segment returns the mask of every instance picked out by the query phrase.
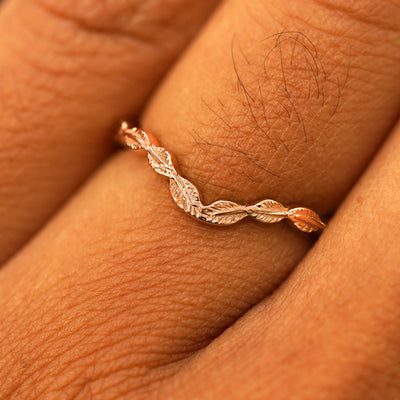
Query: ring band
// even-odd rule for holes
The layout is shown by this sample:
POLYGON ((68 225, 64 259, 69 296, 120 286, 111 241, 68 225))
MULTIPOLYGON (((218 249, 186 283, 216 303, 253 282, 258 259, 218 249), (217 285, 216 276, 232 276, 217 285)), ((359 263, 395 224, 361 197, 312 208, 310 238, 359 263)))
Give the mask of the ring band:
POLYGON ((276 201, 267 199, 250 206, 242 205, 227 200, 220 200, 205 206, 201 201, 199 192, 195 185, 178 174, 172 162, 172 156, 168 151, 161 147, 151 143, 148 136, 142 129, 135 127, 130 128, 127 123, 123 121, 117 135, 119 142, 125 147, 132 150, 138 150, 142 149, 146 151, 149 163, 156 172, 169 178, 169 186, 171 194, 177 206, 196 219, 214 225, 231 225, 249 216, 261 222, 268 223, 276 223, 286 219, 292 222, 296 228, 304 232, 311 232, 323 230, 325 225, 317 213, 308 208, 300 207, 290 209, 276 201))

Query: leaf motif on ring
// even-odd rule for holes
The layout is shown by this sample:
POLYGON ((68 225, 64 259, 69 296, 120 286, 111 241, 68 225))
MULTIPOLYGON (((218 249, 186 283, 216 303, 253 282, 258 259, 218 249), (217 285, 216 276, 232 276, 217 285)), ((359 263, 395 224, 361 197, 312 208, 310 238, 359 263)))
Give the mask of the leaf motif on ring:
POLYGON ((134 150, 142 149, 147 148, 150 144, 149 140, 146 134, 140 129, 136 128, 131 128, 133 129, 128 129, 122 133, 125 137, 125 146, 126 146, 134 150))
POLYGON ((250 211, 250 215, 254 218, 262 222, 267 223, 276 223, 286 218, 288 209, 280 203, 273 200, 268 199, 258 203, 253 206, 249 207, 250 211))
POLYGON ((245 210, 245 208, 235 203, 230 201, 221 200, 215 202, 208 206, 205 206, 203 210, 204 215, 207 221, 215 224, 226 225, 232 224, 237 222, 246 217, 248 214, 245 210))
POLYGON ((170 153, 163 148, 152 144, 150 146, 151 151, 148 152, 148 160, 152 168, 158 173, 166 176, 172 178, 176 172, 172 163, 172 159, 170 153))
POLYGON ((264 200, 254 205, 246 206, 223 200, 217 201, 209 205, 203 205, 200 199, 200 195, 198 189, 189 181, 178 174, 173 165, 171 154, 163 148, 150 143, 149 139, 145 132, 139 128, 129 128, 127 123, 123 122, 118 133, 118 138, 123 145, 133 150, 144 149, 147 151, 148 160, 151 166, 156 172, 169 178, 171 194, 178 207, 193 216, 203 221, 218 225, 227 225, 234 224, 249 215, 259 221, 266 223, 275 223, 287 218, 300 230, 304 232, 311 232, 325 229, 325 225, 317 213, 310 209, 301 207, 289 209, 280 203, 270 199, 264 200))
POLYGON ((177 205, 186 212, 198 218, 200 218, 202 206, 199 193, 196 187, 189 181, 182 177, 177 178, 171 178, 169 182, 170 190, 172 196, 177 205))
POLYGON ((294 208, 288 211, 288 219, 293 222, 296 227, 301 231, 311 233, 309 232, 317 231, 324 228, 326 226, 322 221, 317 213, 308 208, 298 207, 299 208, 294 208))

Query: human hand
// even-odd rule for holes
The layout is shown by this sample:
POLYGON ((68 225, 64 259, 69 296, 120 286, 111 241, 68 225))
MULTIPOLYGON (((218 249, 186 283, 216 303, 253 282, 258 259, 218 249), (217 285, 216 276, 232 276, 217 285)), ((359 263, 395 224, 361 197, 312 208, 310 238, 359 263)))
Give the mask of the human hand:
POLYGON ((399 127, 387 137, 398 116, 400 97, 400 11, 398 2, 368 0, 362 4, 327 0, 306 3, 227 0, 175 65, 142 113, 149 95, 164 72, 216 2, 161 1, 135 2, 69 2, 8 0, 0 16, 0 60, 4 71, 0 184, 2 188, 0 249, 4 259, 19 250, 0 271, 0 382, 0 397, 24 399, 116 398, 231 399, 390 399, 399 397, 399 291, 398 207, 399 127), (114 122, 128 115, 138 119, 177 157, 182 174, 195 182, 208 202, 222 198, 244 203, 267 197, 283 202, 309 206, 327 217, 339 209, 312 251, 313 238, 283 224, 267 226, 248 220, 222 229, 194 222, 172 204, 165 181, 153 173, 144 160, 129 152, 113 156, 90 179, 86 176, 110 155, 114 122), (36 235, 32 235, 71 194, 73 198, 36 235), (373 163, 366 167, 385 139, 385 143, 373 163), (76 187, 87 177, 82 189, 74 194, 76 187), (19 248, 30 237, 30 244, 19 248))

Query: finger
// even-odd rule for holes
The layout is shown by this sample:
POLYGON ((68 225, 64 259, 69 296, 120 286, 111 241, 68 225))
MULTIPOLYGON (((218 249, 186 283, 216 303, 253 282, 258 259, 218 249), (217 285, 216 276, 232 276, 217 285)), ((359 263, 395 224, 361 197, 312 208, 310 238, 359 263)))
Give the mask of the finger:
POLYGON ((64 385, 72 385, 69 391, 71 397, 77 397, 90 381, 104 398, 111 395, 99 387, 113 385, 129 370, 129 377, 124 384, 129 393, 173 372, 168 366, 174 359, 178 368, 179 361, 204 346, 250 306, 254 298, 259 297, 276 285, 275 267, 285 258, 289 269, 305 243, 294 229, 271 226, 276 235, 269 237, 261 224, 244 224, 220 229, 196 222, 175 207, 170 197, 167 183, 148 166, 143 158, 127 153, 112 160, 63 211, 0 271, 0 359, 4 365, 0 369, 0 380, 8 382, 0 388, 0 396, 11 397, 10 393, 18 389, 22 394, 29 390, 34 379, 36 393, 59 392, 64 385), (274 261, 269 256, 281 242, 292 243, 274 261), (53 374, 64 377, 48 381, 53 374))
POLYGON ((165 81, 148 108, 143 121, 144 128, 156 134, 162 143, 179 155, 182 173, 196 183, 209 201, 223 197, 246 203, 267 195, 285 203, 304 204, 328 214, 332 212, 359 175, 397 118, 400 102, 400 81, 399 62, 400 30, 395 17, 399 15, 399 9, 395 4, 370 0, 357 10, 343 1, 343 8, 331 7, 331 1, 314 2, 302 7, 301 12, 305 17, 298 16, 297 2, 252 2, 250 6, 233 2, 215 16, 213 25, 206 30, 165 81), (201 58, 208 61, 199 64, 201 58))
POLYGON ((94 0, 83 2, 37 0, 33 1, 10 0, 4 7, 0 16, 0 61, 2 76, 0 81, 1 111, 0 188, 1 194, 0 217, 0 263, 11 255, 37 230, 65 199, 106 156, 113 147, 109 131, 117 119, 128 114, 135 117, 157 82, 218 1, 210 0, 200 2, 188 0, 136 1, 116 1, 107 3, 94 0))
MULTIPOLYGON (((311 245, 310 239, 284 225, 266 226, 248 220, 222 230, 196 223, 174 206, 165 183, 141 160, 127 154, 114 160, 36 240, 1 273, 5 305, 1 321, 16 320, 14 331, 7 339, 8 355, 25 356, 29 345, 29 367, 23 371, 20 386, 27 390, 32 380, 43 391, 59 389, 59 382, 50 382, 42 376, 55 368, 69 370, 71 379, 77 379, 76 390, 82 390, 90 380, 93 391, 122 379, 126 369, 131 373, 123 388, 132 392, 171 373, 182 364, 178 362, 207 344, 250 307, 276 288, 311 245), (32 287, 36 288, 35 302, 22 310, 15 300, 32 296, 32 287), (69 330, 68 339, 51 341, 54 332, 69 330), (22 316, 35 315, 36 323, 22 316), (42 353, 50 354, 47 360, 39 358, 42 353), (95 371, 88 368, 96 361, 95 371)), ((340 170, 332 159, 326 159, 327 164, 312 163, 308 157, 306 167, 297 177, 292 171, 292 182, 280 175, 281 192, 276 200, 301 201, 327 211, 334 207, 350 181, 345 174, 355 174, 351 168, 356 165, 359 171, 385 134, 383 127, 395 115, 398 98, 392 91, 398 83, 393 55, 380 59, 382 76, 374 69, 378 55, 392 50, 399 40, 394 33, 382 31, 380 36, 390 34, 391 41, 374 42, 375 63, 370 63, 371 28, 376 35, 380 28, 379 19, 385 10, 375 13, 376 22, 370 26, 351 17, 339 19, 350 29, 357 27, 357 37, 368 37, 369 46, 343 35, 340 48, 348 43, 357 62, 349 74, 347 86, 353 88, 348 100, 329 126, 332 146, 353 148, 341 132, 344 127, 359 147, 351 159, 337 153, 340 170), (311 192, 312 182, 324 183, 319 167, 323 169, 335 188, 327 191, 335 200, 324 206, 319 192, 311 192), (380 86, 369 88, 375 96, 371 100, 369 92, 357 92, 359 79, 374 83, 379 75, 380 86), (302 199, 292 187, 305 173, 311 182, 301 181, 305 191, 314 195, 302 199), (376 108, 376 118, 382 119, 379 127, 359 103, 370 106, 369 99, 376 108), (355 133, 364 128, 364 146, 355 133), (334 181, 329 170, 334 168, 339 175, 334 181), (355 123, 346 125, 342 122, 350 119, 355 123), (330 125, 339 126, 337 133, 330 125)), ((230 27, 229 35, 252 22, 252 18, 239 2, 228 2, 186 56, 192 61, 197 53, 201 60, 208 40, 207 52, 211 66, 220 61, 220 75, 210 75, 215 80, 208 87, 208 95, 221 96, 222 104, 236 95, 228 89, 235 86, 237 77, 233 68, 231 86, 220 55, 221 25, 230 27), (230 20, 237 21, 235 26, 228 25, 230 20)), ((223 186, 237 185, 238 189, 229 199, 248 203, 260 195, 251 184, 247 185, 235 174, 244 167, 247 175, 264 180, 268 172, 258 175, 253 155, 219 170, 209 163, 206 179, 211 181, 213 173, 223 174, 223 186)), ((309 34, 318 37, 318 54, 326 53, 327 66, 335 65, 346 77, 349 57, 332 56, 331 47, 337 40, 337 30, 318 30, 303 26, 309 34)), ((214 124, 215 113, 203 115, 204 108, 193 108, 189 97, 171 115, 187 133, 191 128, 184 114, 201 123, 214 124)), ((173 138, 160 131, 163 141, 188 171, 192 152, 201 157, 200 147, 188 146, 178 134, 173 138)), ((269 32, 274 23, 276 8, 260 9, 259 18, 269 32)), ((11 388, 21 371, 9 357, 7 372, 11 388)), ((318 150, 328 157, 327 144, 316 146, 326 137, 322 135, 302 158, 318 150)), ((322 15, 317 19, 313 3, 301 14, 318 24, 322 15)), ((254 134, 234 154, 252 151, 247 147, 258 128, 248 125, 254 134)), ((294 8, 291 15, 282 17, 282 26, 298 19, 294 8)), ((206 198, 218 195, 208 185, 200 186, 206 198)), ((315 6, 323 15, 333 17, 329 8, 315 6)), ((245 114, 237 114, 237 121, 252 115, 248 107, 245 114)), ((261 158, 269 151, 265 146, 258 149, 261 158)), ((161 106, 163 94, 151 107, 161 106)), ((171 122, 169 132, 176 132, 177 125, 171 122)), ((278 195, 278 185, 267 196, 278 195)), ((248 44, 256 48, 257 41, 250 38, 248 44)), ((275 155, 275 162, 290 162, 275 155)), ((150 111, 145 124, 153 124, 150 111)), ((319 124, 310 118, 314 131, 319 124)), ((225 132, 216 130, 218 140, 225 132)), ((287 157, 295 159, 293 148, 287 157)), ((216 155, 222 163, 224 158, 222 153, 216 155)), ((230 56, 230 41, 226 53, 230 56)), ((240 131, 232 129, 232 136, 240 131)))
POLYGON ((398 245, 400 208, 396 199, 400 194, 398 176, 392 172, 400 170, 400 123, 376 159, 340 209, 324 236, 285 284, 272 299, 257 307, 228 332, 221 337, 193 362, 185 366, 185 372, 168 384, 165 390, 159 392, 161 398, 184 398, 191 393, 195 399, 224 398, 224 393, 230 393, 233 399, 253 398, 296 399, 391 399, 399 398, 400 310, 399 296, 400 278, 399 262, 400 250, 398 245))

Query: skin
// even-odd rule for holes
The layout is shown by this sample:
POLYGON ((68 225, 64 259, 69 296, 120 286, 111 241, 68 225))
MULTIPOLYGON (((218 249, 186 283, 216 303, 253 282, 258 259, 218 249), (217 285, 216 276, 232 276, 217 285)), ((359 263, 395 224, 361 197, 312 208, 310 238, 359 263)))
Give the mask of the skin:
POLYGON ((217 3, 180 1, 110 2, 99 8, 93 0, 74 8, 67 2, 9 0, 0 13, 0 63, 16 77, 4 82, 4 113, 0 116, 4 146, 0 153, 1 221, 1 254, 5 262, 0 274, 0 399, 82 399, 86 398, 235 399, 390 399, 400 397, 399 372, 399 308, 398 192, 400 127, 394 128, 400 104, 400 4, 395 1, 315 1, 300 5, 297 1, 226 1, 219 7, 183 54, 177 55, 217 3), (182 173, 200 188, 205 203, 224 198, 245 204, 268 197, 289 205, 301 205, 313 208, 326 217, 335 214, 321 237, 303 234, 284 223, 268 226, 249 220, 220 229, 191 220, 172 203, 166 181, 151 170, 144 157, 127 152, 110 156, 92 177, 87 177, 108 155, 112 146, 111 128, 118 118, 128 114, 140 118, 141 126, 155 134, 162 144, 176 156, 182 173), (161 84, 156 84, 174 59, 175 64, 161 84), (56 129, 57 144, 48 122, 56 129), (31 40, 37 30, 42 40, 31 40), (80 190, 74 190, 86 178, 80 190))
POLYGON ((175 0, 153 1, 127 1, 100 2, 92 0, 72 4, 67 1, 56 2, 46 0, 30 1, 15 0, 4 3, 0 16, 0 64, 3 70, 1 85, 2 111, 0 120, 3 148, 0 154, 1 203, 0 208, 0 263, 12 255, 32 236, 76 189, 110 154, 114 147, 111 137, 117 126, 119 118, 137 118, 151 92, 216 4, 216 0, 194 1, 175 0), (29 148, 25 145, 29 139, 29 148))

